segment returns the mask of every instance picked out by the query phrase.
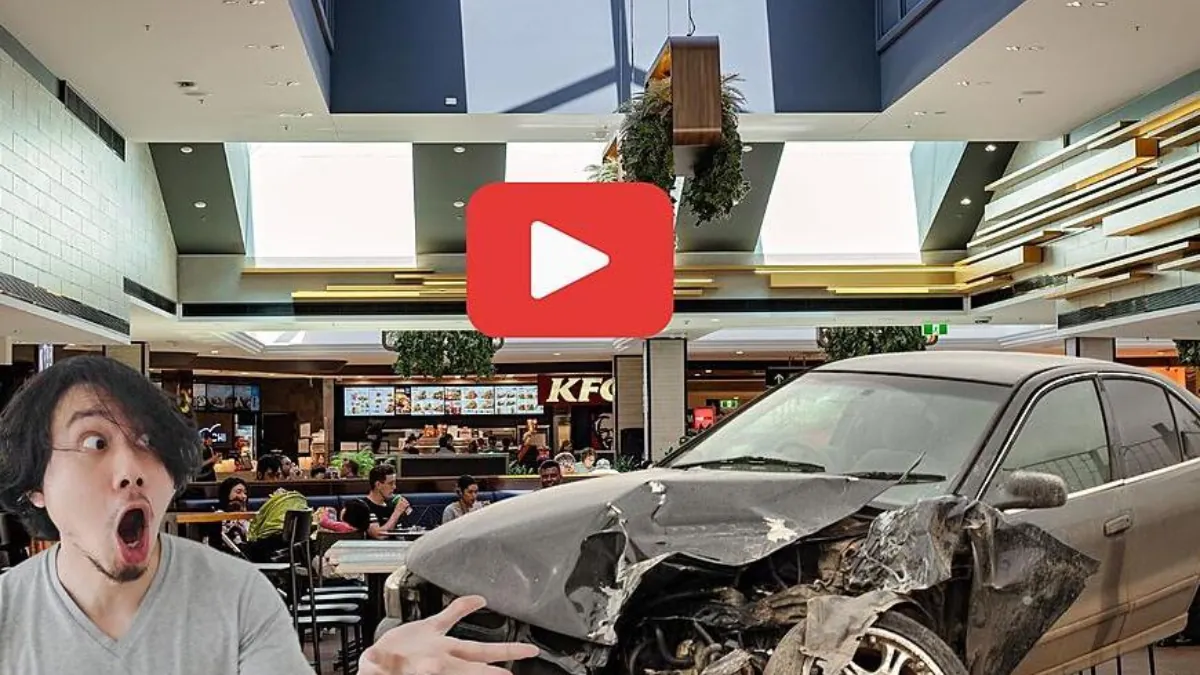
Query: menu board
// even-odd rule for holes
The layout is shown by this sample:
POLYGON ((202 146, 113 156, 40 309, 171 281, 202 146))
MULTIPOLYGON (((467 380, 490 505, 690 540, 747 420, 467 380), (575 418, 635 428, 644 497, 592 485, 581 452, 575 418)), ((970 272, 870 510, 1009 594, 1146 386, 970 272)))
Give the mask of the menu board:
POLYGON ((517 386, 495 386, 496 397, 495 414, 507 415, 542 414, 543 408, 538 402, 537 385, 519 385, 517 386))
POLYGON ((395 408, 395 387, 346 387, 344 391, 344 408, 346 416, 393 416, 395 408))
POLYGON ((194 383, 192 388, 193 392, 193 409, 198 411, 207 410, 208 406, 207 401, 207 385, 204 383, 194 383))
POLYGON ((260 400, 259 387, 256 385, 236 385, 233 390, 234 402, 234 409, 239 410, 256 411, 260 410, 260 400))
POLYGON ((219 411, 232 410, 235 408, 233 385, 209 383, 207 386, 207 410, 219 411))
POLYGON ((417 415, 440 415, 445 414, 445 397, 446 387, 415 386, 411 388, 412 414, 417 415))
POLYGON ((394 391, 394 410, 396 415, 407 415, 412 413, 411 393, 409 387, 405 386, 403 387, 396 387, 394 391))
POLYGON ((446 391, 446 413, 456 415, 491 415, 496 413, 495 404, 496 388, 492 386, 462 386, 458 387, 448 387, 446 391))

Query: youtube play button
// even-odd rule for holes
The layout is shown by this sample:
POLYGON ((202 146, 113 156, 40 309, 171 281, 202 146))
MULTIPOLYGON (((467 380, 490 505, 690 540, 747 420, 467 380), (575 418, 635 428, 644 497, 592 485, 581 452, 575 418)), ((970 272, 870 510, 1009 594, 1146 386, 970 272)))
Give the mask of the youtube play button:
POLYGON ((494 183, 477 190, 467 207, 467 311, 475 329, 496 337, 589 338, 649 337, 662 331, 670 320, 674 302, 674 212, 669 197, 657 187, 638 183, 494 183))
POLYGON ((530 286, 532 298, 540 300, 555 292, 607 267, 611 258, 603 252, 540 221, 535 221, 531 226, 530 240, 531 244, 530 286))

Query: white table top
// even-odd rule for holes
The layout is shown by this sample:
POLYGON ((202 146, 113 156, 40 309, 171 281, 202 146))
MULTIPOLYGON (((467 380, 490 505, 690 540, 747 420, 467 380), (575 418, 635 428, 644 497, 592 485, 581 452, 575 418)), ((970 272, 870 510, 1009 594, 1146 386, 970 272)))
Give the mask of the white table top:
POLYGON ((334 543, 327 553, 329 562, 339 574, 391 574, 405 562, 408 549, 412 546, 412 542, 395 540, 343 540, 334 543))

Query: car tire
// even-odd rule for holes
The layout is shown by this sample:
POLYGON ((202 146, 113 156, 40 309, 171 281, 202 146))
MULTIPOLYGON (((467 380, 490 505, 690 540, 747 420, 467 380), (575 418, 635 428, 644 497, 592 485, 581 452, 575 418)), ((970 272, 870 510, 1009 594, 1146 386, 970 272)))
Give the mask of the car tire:
MULTIPOLYGON (((869 675, 910 675, 918 672, 924 675, 968 675, 968 671, 954 650, 932 631, 914 619, 897 612, 886 612, 868 630, 854 659, 860 670, 852 671, 848 669, 844 673, 854 672, 869 675), (921 665, 919 670, 908 667, 897 667, 897 661, 902 657, 908 658, 908 663, 917 662, 921 665)), ((799 667, 794 671, 796 675, 844 675, 823 672, 818 660, 805 656, 800 659, 799 667)), ((776 672, 783 673, 790 669, 785 668, 776 672)))

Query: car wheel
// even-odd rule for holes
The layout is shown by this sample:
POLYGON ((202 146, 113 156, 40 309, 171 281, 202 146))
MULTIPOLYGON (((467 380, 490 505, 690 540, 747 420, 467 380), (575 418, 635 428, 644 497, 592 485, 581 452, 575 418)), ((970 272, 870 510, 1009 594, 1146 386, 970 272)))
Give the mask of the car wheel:
POLYGON ((882 615, 867 631, 851 664, 838 674, 824 672, 820 660, 805 656, 801 658, 797 675, 968 675, 963 663, 950 647, 933 632, 918 622, 902 614, 889 612, 882 615))

